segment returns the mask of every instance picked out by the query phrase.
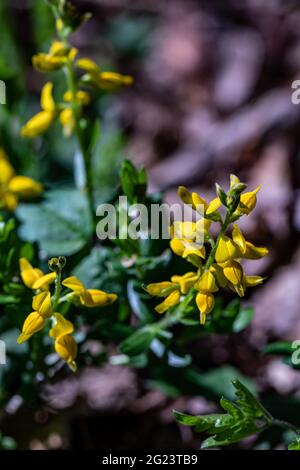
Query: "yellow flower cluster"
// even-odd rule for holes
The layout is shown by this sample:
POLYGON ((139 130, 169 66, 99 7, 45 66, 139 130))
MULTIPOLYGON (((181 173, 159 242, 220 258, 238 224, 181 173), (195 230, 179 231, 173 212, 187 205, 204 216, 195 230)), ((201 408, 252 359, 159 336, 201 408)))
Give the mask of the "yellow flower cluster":
POLYGON ((77 77, 77 72, 85 72, 80 78, 80 83, 97 90, 114 91, 122 86, 131 85, 133 81, 132 77, 119 74, 115 72, 102 71, 92 60, 85 58, 75 60, 79 50, 67 46, 65 42, 59 41, 54 41, 48 53, 40 53, 34 56, 32 60, 34 67, 41 72, 49 72, 58 70, 64 68, 69 76, 69 89, 65 92, 62 103, 55 103, 53 96, 53 83, 49 82, 43 87, 41 95, 41 111, 34 116, 22 127, 21 131, 22 137, 33 138, 47 131, 58 116, 63 129, 65 136, 70 136, 74 130, 76 125, 76 118, 81 115, 82 108, 90 103, 91 97, 88 92, 78 88, 77 77))
POLYGON ((22 279, 25 285, 35 292, 32 303, 32 312, 27 317, 24 322, 21 333, 18 339, 18 344, 22 343, 30 338, 36 333, 44 328, 48 319, 52 320, 52 327, 49 332, 49 336, 54 340, 54 347, 56 352, 69 366, 74 371, 76 371, 76 366, 75 359, 77 355, 77 345, 72 335, 74 331, 74 325, 61 314, 55 311, 60 302, 67 301, 88 307, 99 307, 112 304, 118 297, 114 294, 108 294, 100 290, 92 289, 86 289, 82 283, 74 276, 67 278, 60 285, 60 275, 59 271, 44 274, 41 270, 32 266, 26 258, 20 258, 20 270, 22 279), (71 290, 72 292, 62 296, 60 295, 61 285, 71 290), (51 296, 50 287, 55 282, 55 291, 53 296, 51 296))
POLYGON ((185 187, 179 187, 178 193, 183 202, 189 205, 203 217, 196 222, 175 222, 171 229, 172 238, 170 245, 174 253, 184 258, 196 267, 196 271, 189 272, 181 276, 173 276, 170 281, 150 284, 145 288, 150 295, 165 298, 156 308, 157 313, 162 313, 180 303, 183 296, 192 290, 195 292, 196 304, 200 312, 200 322, 204 325, 207 315, 213 310, 215 303, 214 294, 221 288, 229 288, 240 296, 244 296, 246 288, 261 284, 264 279, 260 276, 246 276, 240 261, 244 259, 256 260, 268 255, 268 250, 263 247, 258 247, 246 240, 236 221, 243 215, 249 215, 255 207, 257 200, 256 195, 260 187, 250 192, 242 193, 246 187, 236 176, 231 175, 231 183, 227 195, 223 189, 217 186, 218 197, 208 203, 196 193, 190 193, 185 187), (220 224, 220 230, 216 241, 211 234, 210 229, 212 221, 220 224), (226 215, 223 221, 219 208, 223 205, 226 209, 226 215), (228 227, 233 224, 230 237, 227 233, 228 227), (211 251, 206 250, 208 244, 211 251))
POLYGON ((16 175, 14 169, 11 165, 3 149, 0 148, 0 208, 3 208, 7 210, 14 210, 18 204, 19 198, 28 198, 37 197, 43 190, 42 185, 31 178, 24 176, 16 175))

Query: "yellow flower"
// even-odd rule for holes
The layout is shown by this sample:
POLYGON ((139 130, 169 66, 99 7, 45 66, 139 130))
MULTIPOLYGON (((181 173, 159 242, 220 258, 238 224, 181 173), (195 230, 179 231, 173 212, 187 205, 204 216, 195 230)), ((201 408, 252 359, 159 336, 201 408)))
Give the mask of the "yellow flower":
POLYGON ((199 292, 206 293, 212 293, 218 291, 218 289, 214 275, 209 271, 205 271, 201 276, 194 286, 199 292))
POLYGON ((62 126, 64 135, 67 137, 71 136, 76 126, 76 122, 71 108, 65 108, 60 114, 59 118, 62 126))
POLYGON ((9 162, 3 149, 0 148, 0 206, 4 207, 7 210, 14 210, 17 206, 20 197, 29 198, 37 197, 43 190, 42 185, 29 177, 15 175, 15 171, 9 162))
POLYGON ((118 297, 114 294, 109 294, 103 291, 95 289, 86 289, 85 287, 77 277, 71 276, 63 281, 62 284, 66 287, 70 289, 75 293, 81 304, 87 307, 94 307, 111 305, 118 297))
POLYGON ((195 283, 197 281, 198 277, 197 273, 193 272, 189 272, 181 276, 175 275, 171 277, 172 284, 173 283, 177 284, 180 286, 180 290, 182 294, 186 294, 195 283))
POLYGON ((265 280, 260 276, 245 276, 240 259, 258 259, 268 254, 268 250, 263 247, 258 247, 246 240, 238 225, 234 223, 232 231, 232 238, 227 235, 228 227, 244 214, 249 214, 254 208, 256 204, 256 195, 260 187, 251 192, 242 194, 248 185, 241 182, 235 175, 230 175, 230 188, 227 194, 222 187, 217 184, 216 189, 218 197, 209 202, 204 199, 194 192, 189 192, 187 188, 179 186, 178 193, 184 204, 188 204, 203 216, 201 220, 196 222, 174 222, 170 230, 171 238, 170 246, 174 253, 186 259, 198 268, 197 272, 189 272, 181 276, 172 276, 171 281, 151 284, 145 289, 151 294, 166 299, 155 310, 161 313, 181 302, 181 296, 187 295, 188 302, 196 296, 195 300, 200 313, 200 323, 204 324, 207 316, 214 308, 215 302, 214 293, 221 288, 228 288, 242 297, 245 293, 246 288, 261 284, 265 280), (210 226, 213 221, 220 224, 220 231, 217 237, 210 233, 210 226), (218 210, 222 204, 227 213, 224 217, 218 210), (203 244, 210 245, 208 249, 203 244))
POLYGON ((221 206, 221 202, 218 197, 209 202, 209 203, 195 192, 191 193, 183 186, 178 187, 178 194, 181 199, 184 203, 193 206, 191 207, 205 217, 209 218, 213 216, 219 208, 221 206))
POLYGON ((53 85, 51 82, 47 82, 42 90, 41 97, 41 105, 42 111, 37 114, 30 119, 23 127, 21 131, 22 136, 26 137, 31 138, 35 137, 47 131, 54 121, 57 115, 57 111, 55 103, 52 94, 53 89, 53 85))
POLYGON ((254 191, 245 193, 240 196, 240 202, 236 211, 237 215, 241 215, 245 214, 248 215, 252 212, 255 207, 257 202, 257 198, 256 195, 261 188, 260 184, 254 191))
POLYGON ((196 303, 200 312, 200 322, 203 326, 204 323, 205 325, 206 317, 213 309, 215 304, 215 300, 213 295, 209 293, 198 293, 196 297, 196 303))
POLYGON ((238 262, 234 260, 230 260, 223 264, 223 272, 225 277, 235 286, 241 284, 243 280, 243 271, 242 267, 239 262, 238 262))
MULTIPOLYGON (((163 313, 172 307, 178 304, 180 300, 180 282, 175 282, 163 281, 165 282, 153 283, 148 285, 145 289, 150 295, 160 297, 165 297, 164 301, 155 307, 155 310, 159 313, 163 313)), ((181 278, 181 276, 172 276, 177 278, 181 278)))
POLYGON ((238 245, 240 252, 240 257, 243 258, 255 260, 259 259, 267 255, 268 253, 268 249, 264 247, 257 247, 253 244, 247 241, 246 240, 239 228, 237 224, 235 224, 233 228, 232 235, 233 241, 238 245))
POLYGON ((206 316, 213 310, 215 303, 214 296, 211 294, 218 291, 218 287, 216 283, 216 279, 211 271, 205 271, 194 285, 195 289, 199 291, 196 297, 196 303, 200 312, 200 323, 204 324, 206 320, 206 316))
POLYGON ((238 257, 240 253, 238 247, 238 246, 232 239, 225 235, 223 235, 220 239, 216 252, 215 258, 218 263, 222 263, 227 261, 230 259, 236 258, 238 257))
POLYGON ((62 315, 58 313, 54 313, 55 324, 51 329, 49 333, 49 336, 53 339, 59 339, 63 336, 72 334, 74 330, 74 328, 73 324, 62 315))
POLYGON ((66 64, 68 60, 74 60, 75 57, 78 51, 74 48, 70 50, 63 43, 59 41, 54 41, 48 53, 39 53, 33 56, 32 61, 34 68, 41 72, 49 72, 57 70, 61 68, 66 64))
POLYGON ((47 318, 51 316, 52 315, 52 311, 51 296, 50 292, 45 291, 38 294, 33 297, 32 307, 34 311, 38 312, 43 318, 47 318))
POLYGON ((33 312, 27 316, 24 323, 22 328, 22 332, 18 338, 17 342, 20 344, 29 339, 32 335, 41 330, 42 330, 45 324, 45 320, 42 315, 41 315, 37 312, 33 312))
POLYGON ((155 307, 155 309, 157 312, 158 313, 163 313, 169 309, 177 305, 180 301, 180 291, 178 290, 171 292, 165 299, 164 301, 155 307))
POLYGON ((54 345, 56 353, 67 363, 73 372, 76 372, 77 368, 77 366, 75 360, 78 350, 77 345, 73 337, 69 335, 65 335, 56 340, 55 341, 54 345))
POLYGON ((85 81, 92 84, 95 88, 100 89, 106 91, 114 91, 123 86, 128 86, 132 85, 133 81, 132 77, 127 75, 123 75, 116 72, 102 71, 98 65, 88 58, 82 58, 76 61, 77 67, 83 70, 88 73, 83 77, 84 82, 85 81))
MULTIPOLYGON (((76 95, 75 100, 77 104, 84 106, 88 105, 90 103, 91 99, 91 98, 90 94, 84 91, 80 90, 76 93, 76 95)), ((73 95, 71 91, 69 89, 64 95, 63 99, 67 102, 72 102, 73 100, 73 95)))
POLYGON ((45 275, 41 270, 37 268, 33 268, 32 266, 26 258, 21 258, 19 261, 21 276, 22 280, 27 287, 34 290, 49 290, 49 285, 55 281, 56 275, 54 272, 45 275))

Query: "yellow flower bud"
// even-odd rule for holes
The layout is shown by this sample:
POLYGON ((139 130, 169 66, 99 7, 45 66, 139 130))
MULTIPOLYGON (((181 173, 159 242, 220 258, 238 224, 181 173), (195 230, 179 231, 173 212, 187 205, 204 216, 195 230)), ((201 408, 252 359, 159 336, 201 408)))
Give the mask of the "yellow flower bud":
POLYGON ((262 186, 260 184, 254 191, 245 193, 241 195, 240 200, 239 207, 238 205, 237 212, 240 214, 244 214, 249 215, 251 212, 255 207, 257 202, 257 198, 256 195, 262 186))
POLYGON ((155 296, 164 296, 164 292, 168 289, 173 288, 175 287, 173 282, 167 281, 163 281, 165 282, 154 283, 147 285, 146 289, 145 289, 150 295, 155 296))
POLYGON ((78 350, 77 345, 75 341, 72 336, 68 335, 66 335, 57 339, 54 344, 55 350, 58 355, 69 365, 71 369, 75 372, 77 368, 75 361, 75 359, 77 355, 78 350))
POLYGON ((213 295, 209 293, 208 294, 198 293, 196 297, 196 303, 200 312, 200 323, 205 325, 206 317, 213 309, 215 304, 215 300, 213 295))
POLYGON ((17 195, 27 198, 35 197, 39 195, 43 191, 43 187, 41 184, 30 178, 25 176, 14 176, 8 184, 8 190, 17 195))

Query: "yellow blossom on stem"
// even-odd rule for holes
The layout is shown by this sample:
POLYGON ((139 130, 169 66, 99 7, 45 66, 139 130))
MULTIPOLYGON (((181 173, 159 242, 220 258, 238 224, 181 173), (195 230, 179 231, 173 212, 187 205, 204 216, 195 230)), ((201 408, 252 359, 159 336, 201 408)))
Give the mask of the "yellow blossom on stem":
MULTIPOLYGON (((258 259, 268 254, 268 250, 263 247, 258 247, 246 240, 238 225, 234 222, 244 214, 249 214, 254 208, 257 202, 256 195, 259 190, 260 186, 251 192, 243 193, 247 186, 234 175, 230 175, 230 190, 226 193, 220 185, 216 185, 217 198, 209 202, 197 194, 182 186, 178 189, 179 196, 185 204, 189 205, 203 217, 200 221, 194 222, 190 221, 174 222, 170 230, 171 238, 170 246, 175 254, 182 257, 198 268, 196 272, 188 272, 182 276, 172 276, 170 281, 153 284, 149 284, 146 289, 149 294, 166 298, 163 302, 155 308, 157 312, 161 313, 178 304, 182 305, 186 302, 194 301, 200 312, 200 323, 204 324, 208 314, 213 311, 215 303, 214 293, 220 289, 228 288, 240 296, 244 296, 246 288, 261 284, 265 279, 260 276, 246 276, 240 261, 244 259, 258 259), (210 231, 212 222, 218 223, 220 227, 217 237, 213 236, 210 231), (224 219, 218 210, 222 204, 226 212, 224 219), (227 234, 228 228, 233 223, 231 237, 227 234)), ((180 308, 175 310, 175 315, 182 315, 180 308)))
POLYGON ((52 94, 53 90, 53 85, 50 81, 44 85, 42 90, 41 97, 41 105, 42 111, 37 114, 30 119, 23 127, 21 131, 22 136, 26 137, 31 138, 35 137, 43 133, 48 130, 55 120, 57 113, 56 105, 53 98, 52 94))
POLYGON ((16 175, 14 169, 9 162, 4 150, 0 148, 0 206, 7 210, 15 210, 18 204, 20 198, 33 198, 39 196, 43 190, 43 186, 41 184, 29 177, 16 175))
POLYGON ((48 53, 39 53, 33 56, 32 61, 33 65, 35 69, 41 72, 49 72, 61 69, 65 65, 68 60, 74 60, 76 55, 78 51, 74 48, 70 49, 71 48, 66 47, 64 43, 60 41, 54 41, 52 44, 48 53))
POLYGON ((75 296, 79 301, 83 305, 87 307, 95 307, 111 305, 118 297, 114 294, 109 294, 103 291, 95 289, 86 289, 85 287, 77 277, 71 276, 63 281, 62 285, 68 288, 74 292, 75 296))

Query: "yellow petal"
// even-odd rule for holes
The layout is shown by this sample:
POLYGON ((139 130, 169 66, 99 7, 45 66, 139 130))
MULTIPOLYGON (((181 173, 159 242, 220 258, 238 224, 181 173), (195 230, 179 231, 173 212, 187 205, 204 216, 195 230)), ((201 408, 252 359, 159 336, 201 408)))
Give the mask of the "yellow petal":
POLYGON ((68 49, 62 41, 54 41, 51 46, 49 52, 51 55, 63 57, 64 55, 65 57, 68 52, 68 49))
POLYGON ((230 259, 238 257, 239 253, 238 247, 230 238, 225 235, 223 235, 220 240, 217 249, 215 258, 218 263, 222 263, 230 259))
MULTIPOLYGON (((76 102, 79 104, 83 105, 87 105, 90 103, 91 99, 90 94, 84 91, 81 90, 76 93, 76 102)), ((69 89, 64 95, 63 99, 67 102, 72 102, 73 100, 73 95, 71 91, 69 89)))
POLYGON ((18 204, 18 197, 13 194, 7 191, 4 191, 2 194, 0 190, 0 207, 4 206, 3 207, 7 210, 10 211, 14 211, 16 208, 18 204))
POLYGON ((208 204, 207 210, 206 208, 206 215, 212 214, 213 213, 218 210, 221 205, 221 202, 219 198, 218 197, 214 199, 208 204))
POLYGON ((0 148, 0 184, 7 184, 15 174, 15 172, 13 168, 9 162, 5 153, 3 149, 0 148))
POLYGON ((181 276, 175 275, 171 277, 172 284, 173 283, 177 284, 181 287, 180 288, 182 294, 186 294, 195 283, 197 281, 198 277, 197 273, 193 272, 189 272, 181 276))
POLYGON ((228 261, 223 269, 224 274, 227 279, 235 286, 241 284, 243 279, 243 270, 241 265, 237 261, 231 260, 232 261, 228 261))
POLYGON ((99 73, 100 71, 100 69, 97 64, 90 59, 88 58, 80 58, 82 59, 78 59, 76 62, 77 67, 91 73, 99 73))
POLYGON ((49 289, 49 285, 55 281, 56 277, 56 273, 52 272, 45 275, 40 276, 33 284, 32 287, 32 289, 37 290, 41 289, 43 290, 47 290, 49 289))
POLYGON ((179 186, 178 189, 178 195, 183 202, 185 204, 189 205, 193 205, 192 196, 192 195, 188 190, 187 188, 183 186, 179 186))
POLYGON ((206 317, 213 309, 215 304, 215 300, 213 295, 211 294, 206 294, 198 293, 196 297, 196 303, 198 308, 200 312, 200 323, 205 325, 206 317))
POLYGON ((195 287, 199 292, 204 293, 209 293, 216 292, 218 289, 214 275, 209 271, 205 271, 202 275, 199 280, 196 284, 195 287))
POLYGON ((127 75, 123 75, 115 72, 100 72, 98 82, 97 80, 97 85, 102 89, 108 91, 112 91, 119 88, 121 86, 128 86, 132 85, 133 81, 132 77, 127 75))
POLYGON ((254 191, 245 193, 241 195, 240 199, 240 203, 237 210, 241 213, 244 214, 249 215, 251 211, 255 208, 257 201, 257 199, 256 195, 262 186, 260 184, 254 191))
POLYGON ((43 317, 47 317, 51 316, 52 312, 51 296, 50 293, 45 291, 34 296, 33 299, 32 306, 33 310, 37 312, 43 317))
POLYGON ((196 239, 195 241, 199 242, 204 240, 205 235, 208 234, 212 221, 208 219, 204 218, 202 218, 196 222, 196 239))
POLYGON ((269 251, 268 250, 267 248, 263 247, 258 247, 249 242, 246 242, 246 248, 245 252, 242 257, 247 259, 256 260, 261 258, 267 255, 269 251))
POLYGON ((30 119, 23 127, 21 130, 22 137, 32 138, 37 136, 47 131, 54 121, 55 119, 55 112, 41 111, 30 119))
POLYGON ((60 114, 59 118, 64 130, 64 135, 68 137, 71 135, 74 130, 76 126, 76 122, 74 118, 72 109, 70 108, 65 108, 60 114))
POLYGON ((49 82, 47 82, 44 86, 41 93, 41 108, 45 111, 51 112, 51 113, 55 112, 56 108, 56 106, 52 95, 53 89, 53 83, 49 82))
POLYGON ((180 301, 180 294, 179 290, 175 290, 177 291, 172 292, 163 302, 155 307, 155 310, 159 313, 163 313, 169 309, 169 308, 173 307, 179 303, 180 301))
POLYGON ((167 281, 163 281, 165 282, 154 283, 148 284, 145 290, 151 295, 154 296, 164 296, 164 292, 167 289, 174 287, 174 286, 173 282, 167 281))
POLYGON ((181 256, 182 256, 183 253, 185 249, 185 245, 184 245, 183 241, 175 238, 170 241, 170 246, 172 250, 176 255, 181 256))
POLYGON ((33 312, 27 316, 23 325, 22 332, 19 337, 17 341, 20 344, 27 340, 35 333, 39 331, 44 327, 45 323, 45 321, 43 317, 37 312, 33 312))
POLYGON ((68 55, 68 59, 72 61, 74 61, 76 56, 77 56, 78 52, 78 49, 76 48, 72 48, 69 53, 68 55))
POLYGON ((197 192, 193 192, 192 195, 192 201, 193 207, 199 214, 204 215, 208 206, 207 201, 196 193, 197 192))
POLYGON ((75 292, 76 294, 80 294, 85 291, 85 287, 84 286, 79 279, 75 276, 73 276, 66 278, 61 284, 75 292))
POLYGON ((233 241, 237 244, 242 254, 244 254, 246 250, 246 241, 244 237, 237 224, 234 224, 232 234, 233 241))
POLYGON ((40 278, 43 276, 43 272, 37 268, 33 268, 32 266, 26 258, 21 258, 19 261, 20 270, 21 274, 21 277, 25 285, 29 288, 33 288, 34 283, 40 278))
POLYGON ((80 296, 80 299, 83 305, 87 307, 98 307, 110 305, 116 300, 117 296, 114 294, 108 294, 105 292, 100 290, 94 289, 87 289, 89 290, 85 290, 80 296))
POLYGON ((196 225, 194 222, 186 221, 188 222, 175 221, 173 225, 174 231, 174 238, 181 239, 194 240, 196 236, 196 225))
POLYGON ((54 316, 56 320, 56 324, 53 326, 49 332, 49 336, 53 339, 59 339, 64 336, 73 333, 74 329, 74 328, 73 324, 62 315, 59 313, 55 313, 54 316))
POLYGON ((77 355, 78 350, 77 345, 73 337, 68 335, 65 335, 55 341, 54 345, 56 353, 67 363, 70 365, 73 371, 76 371, 76 365, 74 361, 77 355))
POLYGON ((185 249, 184 250, 181 257, 186 258, 191 255, 193 256, 197 256, 201 258, 205 259, 206 253, 205 247, 203 245, 191 242, 191 243, 184 242, 185 249))
POLYGON ((263 282, 265 279, 264 277, 258 276, 244 276, 244 283, 246 287, 253 287, 263 283, 263 282))
POLYGON ((14 176, 10 181, 8 185, 8 187, 9 191, 20 196, 27 197, 29 198, 38 196, 42 191, 43 190, 43 186, 41 184, 30 178, 25 176, 14 176))
POLYGON ((66 61, 66 57, 56 57, 49 54, 41 53, 37 54, 32 57, 32 64, 34 68, 40 72, 49 72, 53 71, 58 70, 64 65, 66 61))

